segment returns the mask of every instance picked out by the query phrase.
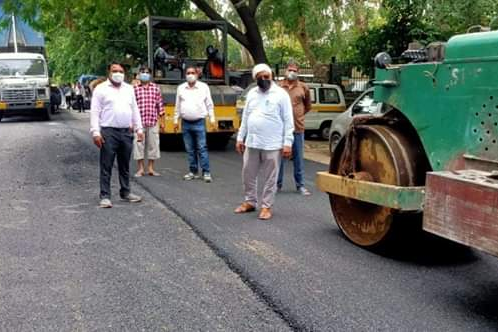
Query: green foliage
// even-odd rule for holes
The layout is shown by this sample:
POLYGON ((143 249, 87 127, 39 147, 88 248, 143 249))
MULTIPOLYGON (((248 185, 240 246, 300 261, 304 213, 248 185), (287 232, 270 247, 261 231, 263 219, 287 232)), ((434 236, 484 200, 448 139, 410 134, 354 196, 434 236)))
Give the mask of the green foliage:
POLYGON ((133 66, 145 61, 144 56, 146 52, 146 34, 144 28, 137 24, 140 19, 150 14, 169 16, 178 16, 187 2, 183 0, 153 1, 149 0, 136 1, 132 0, 18 0, 5 0, 4 5, 6 12, 14 12, 31 22, 33 26, 44 33, 46 38, 49 65, 56 80, 61 81, 72 81, 81 74, 88 73, 105 74, 106 66, 111 60, 117 60, 133 66))
MULTIPOLYGON (((399 56, 407 47, 409 43, 416 40, 424 44, 436 40, 446 40, 454 34, 463 33, 472 25, 489 26, 498 15, 498 1, 494 0, 288 0, 264 0, 258 8, 256 18, 261 31, 268 61, 273 64, 287 61, 292 58, 303 64, 328 63, 333 55, 339 60, 349 60, 364 68, 371 68, 373 56, 381 51, 387 51, 393 56, 399 56)), ((137 25, 138 20, 150 14, 165 16, 180 16, 197 19, 207 19, 206 15, 186 0, 3 0, 4 12, 14 12, 26 19, 36 28, 45 33, 50 69, 58 79, 64 81, 73 80, 82 73, 104 74, 106 65, 111 60, 123 61, 132 66, 145 61, 146 48, 145 29, 137 25)), ((208 44, 219 46, 220 35, 169 31, 155 34, 154 40, 169 39, 171 48, 179 50, 190 49, 189 56, 202 57, 208 44)), ((230 0, 206 0, 209 5, 238 29, 244 32, 244 25, 230 0)), ((247 53, 241 52, 242 47, 234 39, 228 38, 228 61, 233 66, 247 65, 247 53)), ((498 29, 498 18, 493 23, 498 29)))
POLYGON ((476 25, 489 26, 493 18, 498 15, 498 3, 494 0, 460 0, 456 1, 434 0, 384 0, 378 11, 385 21, 377 25, 370 26, 368 30, 358 35, 348 48, 347 53, 347 58, 365 70, 371 70, 373 63, 372 59, 378 52, 385 51, 396 57, 406 50, 410 42, 415 41, 425 44, 438 40, 445 41, 455 34, 465 33, 470 26, 476 25))

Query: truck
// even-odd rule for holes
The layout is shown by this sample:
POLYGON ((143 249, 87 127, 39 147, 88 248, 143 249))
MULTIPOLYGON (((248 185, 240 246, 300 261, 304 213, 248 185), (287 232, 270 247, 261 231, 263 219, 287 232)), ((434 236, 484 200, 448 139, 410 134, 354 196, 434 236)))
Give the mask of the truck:
POLYGON ((15 16, 12 15, 10 24, 7 28, 0 32, 0 121, 4 116, 31 114, 39 115, 46 120, 50 120, 50 96, 49 75, 44 53, 45 53, 44 42, 43 36, 35 32, 26 24, 16 20, 15 16))
POLYGON ((338 142, 327 171, 317 173, 316 182, 318 188, 328 194, 333 217, 343 234, 356 245, 371 249, 388 247, 398 239, 420 229, 493 255, 498 255, 498 80, 498 30, 453 36, 447 43, 437 43, 420 50, 406 52, 411 61, 404 64, 393 64, 387 53, 377 55, 373 99, 384 108, 380 114, 365 114, 354 117, 344 137, 338 142))
POLYGON ((230 86, 227 68, 227 23, 223 21, 208 21, 156 16, 147 16, 138 23, 147 29, 147 63, 153 74, 153 80, 160 88, 163 96, 165 115, 160 120, 162 124, 160 131, 163 141, 175 143, 175 138, 180 138, 181 129, 175 130, 173 121, 177 86, 185 81, 184 71, 187 66, 194 66, 198 68, 201 75, 201 80, 209 85, 214 105, 214 110, 216 121, 214 125, 208 122, 206 123, 208 146, 222 148, 226 146, 232 136, 238 129, 240 125, 240 119, 236 110, 236 102, 239 92, 230 86), (158 60, 155 50, 165 41, 171 45, 170 54, 167 63, 158 60), (216 70, 211 66, 212 62, 216 63, 216 70))

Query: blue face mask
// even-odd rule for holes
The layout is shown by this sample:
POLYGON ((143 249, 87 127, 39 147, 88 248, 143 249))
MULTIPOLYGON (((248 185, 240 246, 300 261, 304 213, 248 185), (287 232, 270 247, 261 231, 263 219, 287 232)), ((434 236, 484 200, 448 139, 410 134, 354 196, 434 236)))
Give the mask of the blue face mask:
POLYGON ((150 81, 151 77, 152 76, 148 73, 140 73, 139 76, 139 80, 145 82, 146 82, 150 81))

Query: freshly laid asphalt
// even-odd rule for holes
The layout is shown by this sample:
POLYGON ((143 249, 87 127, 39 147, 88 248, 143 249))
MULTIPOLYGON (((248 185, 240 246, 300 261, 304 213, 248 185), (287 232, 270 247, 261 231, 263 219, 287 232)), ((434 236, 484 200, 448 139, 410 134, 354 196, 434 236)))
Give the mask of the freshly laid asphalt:
MULTIPOLYGON (((88 134, 71 128, 71 116, 56 116, 54 122, 0 122, 0 331, 268 331, 290 331, 289 325, 258 296, 176 215, 138 186, 135 191, 144 196, 144 202, 139 204, 125 203, 115 199, 113 209, 101 209, 97 207, 98 179, 97 151, 88 143, 88 134)), ((82 120, 76 120, 75 127, 81 126, 82 120)))
POLYGON ((354 246, 344 238, 332 220, 327 196, 315 190, 313 183, 314 173, 327 167, 313 162, 306 162, 306 182, 313 195, 306 198, 295 193, 288 167, 284 191, 277 196, 274 218, 269 222, 257 221, 256 214, 236 215, 231 211, 242 201, 241 160, 230 145, 226 151, 211 151, 210 155, 213 183, 208 184, 198 180, 187 182, 181 179, 187 168, 185 152, 164 150, 156 168, 162 177, 144 177, 134 180, 133 189, 146 198, 142 204, 129 205, 115 201, 115 207, 107 211, 96 208, 98 187, 97 151, 89 142, 87 115, 64 114, 55 118, 53 122, 0 122, 0 175, 0 330, 238 330, 270 331, 290 329, 318 331, 498 331, 498 259, 430 236, 422 236, 393 253, 380 255, 354 246))

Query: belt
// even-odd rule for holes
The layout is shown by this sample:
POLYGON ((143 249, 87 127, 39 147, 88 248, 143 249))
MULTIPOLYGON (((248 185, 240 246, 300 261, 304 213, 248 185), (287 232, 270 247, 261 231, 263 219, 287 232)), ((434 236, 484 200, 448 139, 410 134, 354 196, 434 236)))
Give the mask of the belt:
POLYGON ((201 119, 194 120, 190 120, 182 119, 182 121, 184 121, 188 123, 196 123, 200 121, 202 121, 205 119, 203 118, 199 118, 201 119))
POLYGON ((122 132, 131 132, 131 128, 129 127, 122 128, 112 127, 101 127, 102 130, 112 130, 122 132))

